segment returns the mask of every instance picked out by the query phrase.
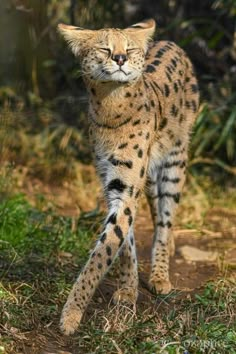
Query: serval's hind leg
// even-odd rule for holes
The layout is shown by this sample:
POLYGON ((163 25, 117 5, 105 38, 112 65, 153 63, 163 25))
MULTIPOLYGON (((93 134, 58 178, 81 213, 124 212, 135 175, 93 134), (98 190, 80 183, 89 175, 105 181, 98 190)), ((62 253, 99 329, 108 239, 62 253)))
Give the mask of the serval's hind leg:
POLYGON ((171 288, 171 284, 169 278, 169 258, 174 252, 174 240, 171 234, 172 223, 176 208, 180 199, 180 195, 185 179, 186 150, 182 145, 174 147, 172 150, 161 164, 156 175, 157 185, 153 183, 152 188, 149 188, 149 204, 151 202, 152 215, 153 214, 158 216, 154 218, 155 227, 152 254, 152 268, 149 282, 152 289, 159 293, 166 294, 170 292, 171 288))

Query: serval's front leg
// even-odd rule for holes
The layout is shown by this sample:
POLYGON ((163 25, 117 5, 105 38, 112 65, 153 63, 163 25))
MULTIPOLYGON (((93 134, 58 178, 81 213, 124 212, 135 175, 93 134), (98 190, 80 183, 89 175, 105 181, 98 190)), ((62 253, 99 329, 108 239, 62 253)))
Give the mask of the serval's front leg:
POLYGON ((114 302, 116 303, 120 302, 124 303, 135 304, 138 296, 138 272, 136 251, 135 242, 133 231, 133 227, 131 227, 127 238, 125 242, 119 255, 120 259, 120 272, 119 289, 114 293, 113 298, 114 302))
MULTIPOLYGON (((136 163, 124 160, 121 160, 121 156, 114 156, 107 158, 106 165, 103 160, 103 170, 106 166, 105 191, 107 196, 109 213, 106 219, 104 229, 97 244, 84 268, 80 274, 70 293, 62 313, 61 322, 61 330, 66 334, 73 334, 80 322, 83 314, 99 283, 112 264, 115 258, 124 244, 124 242, 131 243, 131 238, 127 239, 129 232, 131 232, 135 215, 137 200, 145 180, 146 168, 146 157, 136 163)), ((133 285, 137 286, 136 280, 133 285)), ((136 272, 134 267, 134 273, 136 272)))

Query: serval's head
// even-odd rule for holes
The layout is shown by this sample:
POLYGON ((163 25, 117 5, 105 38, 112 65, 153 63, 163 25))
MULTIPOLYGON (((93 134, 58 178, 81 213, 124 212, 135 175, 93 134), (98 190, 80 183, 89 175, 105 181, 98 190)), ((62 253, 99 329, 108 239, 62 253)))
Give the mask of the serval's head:
POLYGON ((147 50, 149 41, 155 30, 155 22, 153 19, 141 22, 123 30, 110 28, 97 30, 89 30, 77 27, 59 24, 58 28, 61 33, 69 44, 74 54, 80 58, 81 65, 83 74, 88 81, 97 82, 109 82, 126 83, 136 81, 142 73, 145 59, 145 54, 147 50))

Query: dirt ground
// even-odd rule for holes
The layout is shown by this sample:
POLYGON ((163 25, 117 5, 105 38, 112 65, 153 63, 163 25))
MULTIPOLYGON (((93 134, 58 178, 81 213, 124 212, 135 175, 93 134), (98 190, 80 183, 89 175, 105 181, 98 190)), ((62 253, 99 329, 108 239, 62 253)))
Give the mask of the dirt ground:
MULTIPOLYGON (((205 223, 211 223, 211 231, 204 226, 200 230, 190 229, 182 229, 177 227, 173 230, 176 246, 175 256, 171 258, 170 271, 170 277, 175 292, 178 292, 178 297, 185 298, 199 292, 207 281, 214 280, 226 273, 236 277, 236 212, 228 209, 220 208, 210 209, 205 218, 205 223), (197 261, 185 260, 181 253, 181 248, 185 245, 189 245, 201 250, 213 253, 215 257, 215 261, 197 261)), ((152 240, 152 233, 151 220, 147 213, 141 212, 137 219, 136 230, 136 241, 138 250, 140 283, 139 290, 138 306, 139 310, 152 307, 154 312, 157 308, 161 311, 160 304, 154 294, 150 293, 147 287, 148 276, 150 269, 150 256, 152 240)), ((77 352, 73 343, 73 338, 68 338, 61 335, 55 323, 54 323, 46 329, 26 334, 27 340, 23 346, 23 354, 68 354, 77 352)), ((97 291, 84 317, 84 322, 90 321, 95 311, 108 310, 112 295, 116 287, 116 281, 114 277, 111 273, 103 282, 97 291)), ((171 308, 171 302, 168 306, 171 308)))
MULTIPOLYGON (((176 299, 186 299, 196 293, 200 293, 207 282, 230 276, 236 279, 236 210, 220 206, 210 207, 204 195, 204 191, 190 181, 191 188, 195 190, 194 197, 190 192, 185 194, 175 221, 173 233, 176 247, 175 255, 171 258, 170 267, 170 275, 173 291, 167 296, 156 296, 148 290, 148 279, 150 268, 152 237, 153 232, 151 218, 145 207, 141 209, 137 218, 135 235, 139 264, 139 294, 137 309, 139 313, 148 309, 152 311, 162 311, 162 306, 168 298, 168 307, 170 311, 176 299), (200 250, 208 253, 201 255, 198 261, 191 258, 194 252, 200 250), (193 247, 188 258, 184 255, 183 249, 185 245, 193 247), (199 221, 188 227, 184 227, 191 219, 199 221), (169 301, 174 293, 174 301, 169 301)), ((86 184, 82 177, 75 186, 65 185, 61 188, 51 188, 31 179, 21 178, 23 184, 17 186, 17 190, 22 190, 31 202, 37 207, 35 195, 44 195, 48 204, 46 208, 52 204, 60 214, 77 218, 85 207, 89 210, 93 209, 98 202, 93 197, 99 193, 99 186, 94 180, 94 170, 90 167, 85 170, 82 169, 81 175, 86 175, 86 184)), ((77 354, 76 344, 73 337, 66 337, 61 334, 58 327, 60 313, 57 318, 53 320, 46 328, 36 328, 29 332, 22 334, 20 338, 15 335, 16 341, 22 345, 19 354, 77 354)), ((84 316, 83 323, 88 323, 94 318, 95 314, 103 313, 112 309, 111 301, 112 295, 117 286, 117 272, 112 270, 99 287, 84 316)))

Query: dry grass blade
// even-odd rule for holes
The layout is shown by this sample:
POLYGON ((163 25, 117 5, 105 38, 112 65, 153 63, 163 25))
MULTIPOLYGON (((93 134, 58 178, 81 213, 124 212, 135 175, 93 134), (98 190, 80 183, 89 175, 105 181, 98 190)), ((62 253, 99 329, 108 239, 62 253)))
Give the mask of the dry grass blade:
POLYGON ((226 171, 227 172, 231 174, 236 175, 236 167, 232 167, 226 164, 222 161, 218 159, 205 158, 201 157, 197 157, 197 158, 192 159, 189 164, 189 166, 192 166, 198 164, 207 164, 214 165, 220 167, 226 171))

